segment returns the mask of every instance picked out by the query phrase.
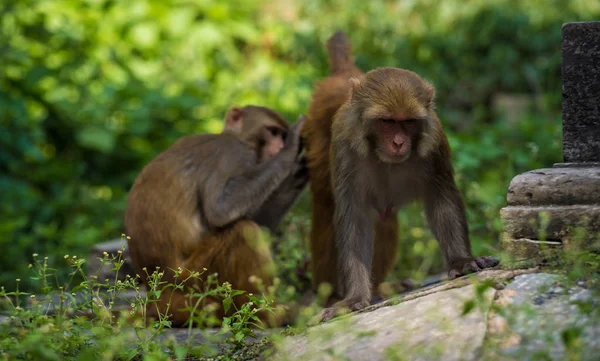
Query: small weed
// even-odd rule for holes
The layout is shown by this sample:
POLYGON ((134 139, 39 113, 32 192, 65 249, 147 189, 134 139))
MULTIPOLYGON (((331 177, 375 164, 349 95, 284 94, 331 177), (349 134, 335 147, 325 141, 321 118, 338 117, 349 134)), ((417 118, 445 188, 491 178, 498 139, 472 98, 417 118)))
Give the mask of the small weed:
POLYGON ((41 295, 19 291, 20 279, 16 281, 16 288, 13 292, 0 287, 0 299, 6 316, 0 316, 0 357, 5 360, 183 360, 192 357, 199 360, 242 360, 254 358, 268 343, 261 341, 249 345, 247 341, 256 337, 255 330, 263 327, 257 316, 258 312, 274 312, 273 301, 258 295, 248 294, 249 301, 237 309, 233 301, 234 297, 242 295, 244 291, 234 290, 229 283, 219 284, 213 275, 207 275, 203 272, 186 272, 180 269, 174 270, 176 283, 168 283, 162 279, 164 270, 145 270, 149 277, 148 288, 145 293, 139 286, 139 276, 122 278, 119 274, 124 263, 121 250, 115 256, 105 253, 101 259, 101 264, 111 267, 114 277, 100 281, 95 277, 88 277, 83 270, 85 260, 69 255, 63 256, 70 270, 68 283, 59 285, 55 270, 50 265, 47 257, 41 258, 34 253, 32 263, 29 267, 34 274, 30 277, 40 285, 41 295), (196 302, 193 306, 186 340, 178 341, 172 337, 165 337, 165 331, 171 327, 168 308, 165 313, 156 312, 159 318, 148 326, 147 311, 150 307, 157 307, 157 301, 162 293, 169 289, 183 289, 183 284, 191 278, 206 278, 205 288, 189 294, 196 302), (198 310, 199 303, 207 297, 221 299, 226 311, 231 311, 231 315, 220 320, 215 317, 214 311, 207 307, 198 310), (218 331, 192 329, 192 326, 219 326, 218 331), (191 342, 201 332, 206 342, 200 344, 191 342), (83 278, 81 282, 72 285, 75 276, 83 278))

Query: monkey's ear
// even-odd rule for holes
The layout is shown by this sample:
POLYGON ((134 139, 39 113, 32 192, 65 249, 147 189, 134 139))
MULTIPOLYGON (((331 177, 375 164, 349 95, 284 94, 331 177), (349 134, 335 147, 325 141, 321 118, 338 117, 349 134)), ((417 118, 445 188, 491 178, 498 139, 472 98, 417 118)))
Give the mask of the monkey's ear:
POLYGON ((241 132, 243 121, 243 110, 238 107, 232 107, 228 112, 226 116, 225 129, 232 130, 236 132, 241 132))
POLYGON ((428 83, 426 83, 425 100, 426 103, 428 107, 433 105, 435 98, 435 90, 434 86, 428 83))
POLYGON ((352 99, 353 94, 358 90, 361 84, 361 80, 359 78, 355 77, 352 77, 349 79, 350 85, 349 99, 352 99))

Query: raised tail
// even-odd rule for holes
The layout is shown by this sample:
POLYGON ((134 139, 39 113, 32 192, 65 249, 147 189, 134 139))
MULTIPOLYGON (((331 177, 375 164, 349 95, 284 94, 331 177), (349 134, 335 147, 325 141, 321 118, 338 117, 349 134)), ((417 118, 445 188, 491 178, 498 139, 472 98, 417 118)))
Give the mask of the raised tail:
POLYGON ((354 67, 354 60, 351 54, 352 47, 349 40, 342 31, 338 30, 331 37, 327 42, 327 46, 330 60, 330 74, 333 75, 340 74, 348 71, 354 67))

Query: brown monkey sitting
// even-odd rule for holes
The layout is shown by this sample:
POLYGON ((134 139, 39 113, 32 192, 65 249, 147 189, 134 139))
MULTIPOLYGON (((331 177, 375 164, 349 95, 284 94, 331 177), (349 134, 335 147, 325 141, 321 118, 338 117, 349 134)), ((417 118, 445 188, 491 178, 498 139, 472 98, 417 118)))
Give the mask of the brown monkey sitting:
MULTIPOLYGON (((178 268, 191 271, 208 270, 203 276, 217 272, 219 283, 227 281, 236 289, 258 294, 256 286, 249 281, 251 275, 261 278, 267 287, 272 281, 272 258, 268 246, 260 241, 260 225, 274 230, 308 182, 308 176, 304 158, 299 156, 300 148, 299 133, 303 122, 302 118, 290 129, 282 116, 266 107, 248 106, 242 108, 234 107, 227 113, 225 129, 221 134, 202 134, 185 136, 155 158, 139 174, 129 194, 125 217, 126 232, 129 237, 128 246, 136 272, 146 281, 146 271, 151 274, 158 266, 164 274, 163 281, 174 282, 174 270, 178 268)), ((173 291, 169 290, 162 293, 158 305, 159 313, 170 313, 173 326, 182 326, 189 318, 187 291, 173 291)), ((189 281, 186 287, 203 286, 201 281, 189 281)), ((246 301, 246 297, 237 297, 235 301, 237 308, 246 301)), ((150 316, 156 318, 153 307, 148 307, 150 316)), ((217 316, 224 316, 223 310, 218 310, 217 316)), ((217 305, 220 300, 209 300, 217 305)))
POLYGON ((328 42, 331 66, 331 76, 316 84, 303 133, 306 143, 313 209, 311 240, 314 286, 326 281, 333 286, 334 297, 343 297, 342 301, 324 312, 323 319, 331 318, 343 306, 355 311, 369 305, 373 290, 383 281, 395 261, 398 233, 396 214, 398 208, 417 199, 423 199, 428 222, 442 250, 451 278, 497 265, 499 261, 491 256, 473 257, 471 250, 463 202, 454 180, 448 142, 434 108, 434 87, 411 71, 394 68, 378 68, 363 75, 354 65, 350 52, 351 46, 343 33, 337 32, 328 42))

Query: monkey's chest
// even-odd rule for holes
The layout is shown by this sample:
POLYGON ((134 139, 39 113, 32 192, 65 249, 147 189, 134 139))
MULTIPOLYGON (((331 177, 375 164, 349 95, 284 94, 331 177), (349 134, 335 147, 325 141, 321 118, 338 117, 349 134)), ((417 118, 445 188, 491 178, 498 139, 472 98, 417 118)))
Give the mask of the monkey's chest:
POLYGON ((369 202, 377 218, 386 219, 390 217, 400 208, 420 198, 422 191, 422 186, 411 178, 407 178, 388 179, 380 180, 374 184, 370 191, 369 202))

